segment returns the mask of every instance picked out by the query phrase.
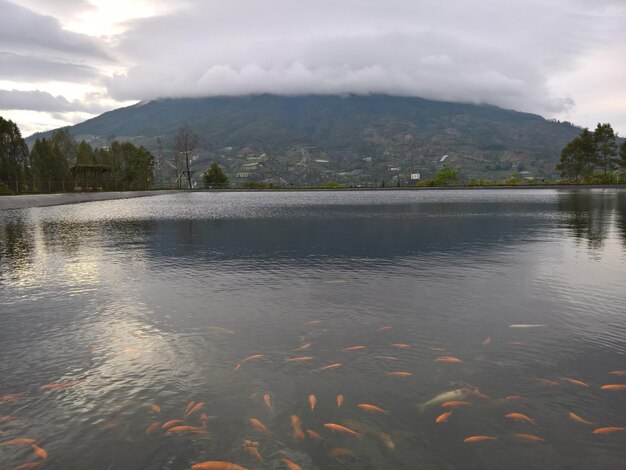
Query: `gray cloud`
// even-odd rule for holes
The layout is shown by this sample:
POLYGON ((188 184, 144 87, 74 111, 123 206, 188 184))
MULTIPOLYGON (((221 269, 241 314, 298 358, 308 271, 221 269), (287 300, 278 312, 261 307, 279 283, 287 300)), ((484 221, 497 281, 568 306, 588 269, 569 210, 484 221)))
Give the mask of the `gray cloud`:
POLYGON ((29 55, 0 52, 0 78, 6 80, 36 82, 47 82, 53 80, 71 82, 83 82, 86 80, 95 78, 101 74, 97 69, 85 65, 56 61, 48 58, 29 55))
POLYGON ((71 101, 62 96, 54 96, 48 92, 36 90, 32 91, 8 90, 0 90, 0 110, 26 110, 55 113, 74 112, 84 112, 92 114, 100 113, 104 110, 97 102, 97 96, 88 96, 83 100, 75 100, 71 101))
POLYGON ((581 0, 531 0, 503 2, 489 0, 476 4, 465 0, 435 1, 388 0, 384 6, 373 0, 319 0, 315 2, 301 2, 290 0, 244 1, 221 3, 218 8, 208 8, 204 2, 189 3, 187 8, 165 16, 138 21, 120 38, 118 53, 137 65, 105 82, 112 97, 119 99, 149 99, 167 96, 233 95, 265 92, 284 94, 321 93, 387 93, 397 95, 414 95, 432 99, 490 103, 506 107, 553 114, 566 109, 573 104, 566 92, 550 90, 548 81, 552 74, 573 68, 586 50, 602 45, 603 41, 625 41, 626 35, 616 27, 626 19, 622 0, 602 0, 591 7, 581 0))
POLYGON ((0 47, 5 51, 18 53, 22 52, 49 51, 76 56, 101 59, 111 59, 100 42, 86 35, 75 33, 62 29, 60 22, 52 17, 39 14, 33 11, 5 0, 0 0, 0 16, 2 20, 2 26, 0 30, 0 47))

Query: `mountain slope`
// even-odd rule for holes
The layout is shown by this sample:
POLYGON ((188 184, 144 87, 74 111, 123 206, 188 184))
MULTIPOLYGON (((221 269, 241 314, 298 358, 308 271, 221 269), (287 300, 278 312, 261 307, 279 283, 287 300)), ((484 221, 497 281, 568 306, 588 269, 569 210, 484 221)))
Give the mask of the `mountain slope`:
MULTIPOLYGON (((341 180, 357 183, 389 180, 400 172, 402 180, 415 171, 428 178, 440 165, 441 156, 449 155, 444 161, 466 177, 498 179, 523 170, 539 177, 552 176, 562 147, 581 132, 579 128, 568 123, 553 122, 536 115, 484 105, 438 102, 417 98, 380 95, 360 96, 308 96, 288 97, 261 95, 255 96, 184 99, 162 99, 115 110, 69 128, 73 135, 103 145, 112 136, 142 144, 155 153, 157 136, 163 143, 162 158, 169 158, 172 136, 180 126, 187 124, 200 136, 200 151, 194 166, 203 172, 210 160, 217 160, 233 175, 238 173, 247 179, 281 178, 293 183, 341 180)), ((31 135, 30 141, 46 134, 31 135)))

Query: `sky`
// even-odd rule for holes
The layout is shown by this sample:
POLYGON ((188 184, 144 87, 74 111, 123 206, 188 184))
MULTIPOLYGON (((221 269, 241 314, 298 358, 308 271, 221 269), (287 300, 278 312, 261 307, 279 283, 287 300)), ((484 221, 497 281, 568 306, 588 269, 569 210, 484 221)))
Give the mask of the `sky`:
POLYGON ((17 123, 24 135, 77 123, 112 109, 158 98, 260 94, 359 94, 382 93, 447 101, 491 104, 594 128, 598 122, 610 122, 619 134, 626 137, 626 0, 315 0, 176 0, 0 0, 0 115, 17 123))

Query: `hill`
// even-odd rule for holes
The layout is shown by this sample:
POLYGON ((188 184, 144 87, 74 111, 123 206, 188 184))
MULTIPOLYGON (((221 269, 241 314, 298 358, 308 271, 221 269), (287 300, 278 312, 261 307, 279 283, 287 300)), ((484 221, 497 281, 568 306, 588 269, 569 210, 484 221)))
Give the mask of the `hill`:
MULTIPOLYGON (((203 173, 211 161, 218 161, 234 179, 282 180, 283 184, 313 184, 332 180, 354 184, 379 184, 383 181, 391 183, 399 176, 405 182, 411 173, 421 173, 422 178, 429 178, 444 163, 459 170, 464 178, 503 179, 514 173, 542 178, 555 176, 554 167, 565 144, 580 133, 580 128, 568 123, 547 120, 537 115, 498 108, 494 106, 430 101, 421 98, 379 95, 357 96, 300 96, 292 97, 261 95, 257 96, 170 99, 161 99, 114 110, 69 128, 72 134, 97 146, 106 146, 111 139, 128 140, 146 147, 161 159, 161 178, 170 179, 168 161, 175 153, 171 139, 179 126, 188 125, 200 137, 193 168, 203 173)), ((30 142, 49 133, 31 135, 30 142)))

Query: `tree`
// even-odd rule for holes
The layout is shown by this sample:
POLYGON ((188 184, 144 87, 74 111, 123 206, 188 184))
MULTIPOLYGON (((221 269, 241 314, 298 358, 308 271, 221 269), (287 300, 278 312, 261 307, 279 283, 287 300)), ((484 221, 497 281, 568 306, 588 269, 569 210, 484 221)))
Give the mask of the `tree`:
POLYGON ((620 158, 619 165, 624 169, 626 169, 626 141, 625 141, 621 144, 619 154, 620 154, 620 158))
POLYGON ((65 190, 65 182, 67 178, 67 173, 69 168, 67 159, 60 149, 58 144, 50 140, 44 138, 42 139, 37 139, 31 150, 30 158, 35 187, 39 192, 52 192, 65 190))
POLYGON ((451 168, 444 164, 442 168, 436 171, 433 181, 433 186, 450 186, 458 182, 458 178, 459 179, 457 170, 451 168))
POLYGON ((21 191, 19 183, 28 177, 29 169, 28 155, 29 156, 28 148, 17 125, 10 120, 6 120, 0 117, 0 182, 3 182, 13 190, 17 191, 21 191))
MULTIPOLYGON (((177 162, 182 162, 182 169, 178 173, 177 177, 180 178, 185 172, 187 178, 189 189, 192 189, 190 162, 191 153, 197 148, 198 142, 198 135, 192 132, 191 128, 188 126, 184 126, 179 128, 174 137, 174 149, 178 151, 178 157, 177 162)), ((177 163, 177 171, 179 167, 177 163)))
POLYGON ((203 175, 203 180, 206 186, 225 187, 228 185, 229 179, 224 173, 221 168, 218 164, 214 162, 210 167, 203 175))
POLYGON ((608 171, 615 169, 617 152, 616 136, 614 131, 609 123, 602 124, 598 123, 594 133, 595 155, 595 164, 604 169, 604 174, 606 177, 608 171))
POLYGON ((596 148, 593 134, 586 128, 575 138, 566 145, 561 152, 561 158, 555 169, 560 172, 561 176, 565 178, 572 179, 578 183, 584 180, 590 179, 593 175, 593 170, 595 162, 596 148))

